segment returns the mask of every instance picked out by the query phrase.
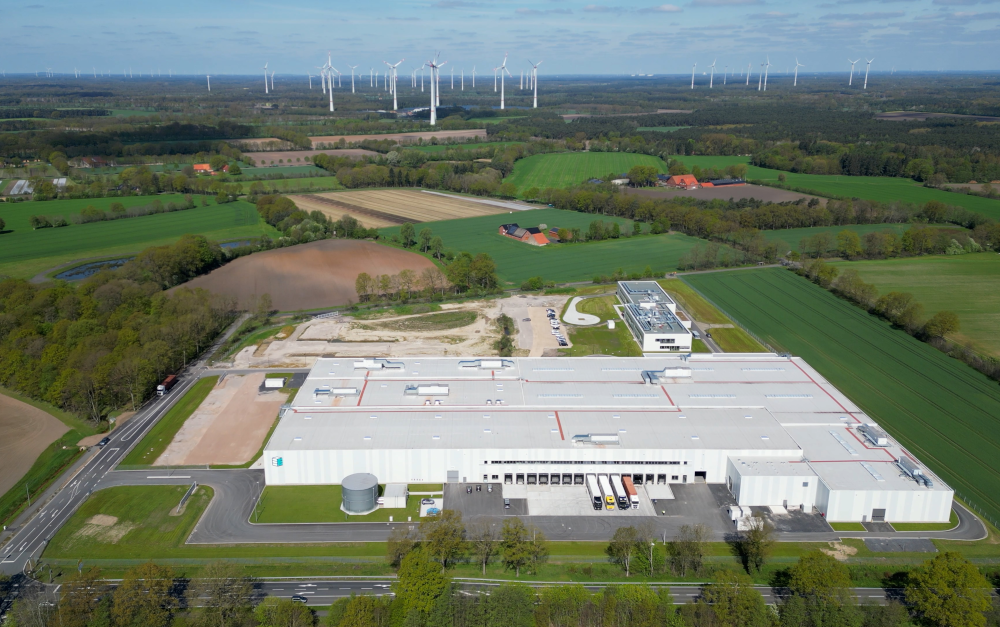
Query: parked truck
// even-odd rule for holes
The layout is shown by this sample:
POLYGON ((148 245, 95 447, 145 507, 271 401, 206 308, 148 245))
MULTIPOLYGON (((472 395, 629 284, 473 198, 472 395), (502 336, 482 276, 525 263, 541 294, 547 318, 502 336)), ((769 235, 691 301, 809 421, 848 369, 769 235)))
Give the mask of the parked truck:
POLYGON ((623 510, 630 509, 631 504, 627 493, 623 485, 621 476, 618 474, 611 474, 609 477, 612 489, 615 495, 618 508, 623 510))
POLYGON ((176 375, 168 375, 161 384, 157 386, 157 396, 163 396, 176 384, 177 380, 176 375))
POLYGON ((632 509, 638 509, 639 503, 638 495, 632 479, 630 476, 624 475, 626 476, 622 476, 622 482, 625 490, 628 495, 629 500, 632 509))

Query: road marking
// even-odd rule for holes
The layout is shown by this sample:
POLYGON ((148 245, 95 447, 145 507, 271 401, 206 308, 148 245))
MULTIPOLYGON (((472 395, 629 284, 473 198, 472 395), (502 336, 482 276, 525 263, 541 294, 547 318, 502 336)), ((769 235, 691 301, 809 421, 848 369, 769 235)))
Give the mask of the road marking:
POLYGON ((147 476, 146 479, 190 479, 192 476, 147 476))

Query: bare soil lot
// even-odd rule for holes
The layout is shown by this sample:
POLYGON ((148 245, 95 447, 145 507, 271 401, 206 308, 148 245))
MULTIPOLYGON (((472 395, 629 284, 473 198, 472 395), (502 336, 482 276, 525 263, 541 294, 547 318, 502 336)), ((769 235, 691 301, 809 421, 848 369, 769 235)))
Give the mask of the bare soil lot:
POLYGON ((322 144, 330 144, 335 143, 342 139, 346 142, 358 142, 366 140, 396 140, 400 143, 414 143, 420 139, 429 140, 435 136, 438 140, 449 139, 462 139, 469 140, 486 137, 486 129, 470 129, 466 130, 448 130, 388 134, 354 135, 317 136, 311 138, 314 148, 322 144))
POLYGON ((264 373, 246 375, 228 375, 221 380, 179 430, 172 441, 156 461, 154 466, 216 464, 236 465, 249 462, 259 449, 277 415, 282 403, 287 400, 286 394, 277 392, 259 393, 258 389, 265 377, 264 373))
POLYGON ((4 493, 17 483, 28 471, 41 453, 69 429, 66 425, 46 412, 8 396, 0 395, 0 474, 0 494, 4 493))
POLYGON ((793 202, 803 199, 809 200, 817 197, 821 203, 825 204, 827 199, 797 192, 757 185, 745 185, 729 187, 706 188, 690 190, 659 188, 627 188, 626 193, 653 198, 689 197, 706 200, 720 199, 725 200, 732 199, 737 200, 753 198, 759 200, 769 202, 793 202))
POLYGON ((432 194, 414 190, 370 190, 366 191, 339 192, 289 196, 299 208, 308 211, 319 210, 335 221, 345 214, 350 214, 368 228, 378 228, 397 225, 407 222, 415 223, 499 214, 508 212, 507 208, 439 194, 432 194))
POLYGON ((283 167, 309 165, 312 161, 306 161, 306 157, 310 158, 322 153, 332 156, 358 158, 364 156, 379 156, 377 152, 361 149, 337 149, 335 150, 278 151, 248 153, 248 158, 252 159, 255 167, 283 167))
POLYGON ((972 119, 977 121, 988 122, 1000 121, 1000 117, 988 116, 925 112, 907 111, 883 112, 875 115, 875 119, 898 121, 924 121, 930 118, 939 118, 946 117, 972 119))
POLYGON ((355 281, 359 273, 395 275, 404 269, 411 269, 419 275, 424 269, 434 267, 431 261, 419 255, 370 242, 354 240, 324 240, 315 242, 253 254, 236 260, 208 274, 194 279, 183 285, 193 288, 203 288, 216 293, 234 296, 244 306, 265 293, 270 294, 274 307, 282 312, 340 306, 359 299, 355 287, 355 281))

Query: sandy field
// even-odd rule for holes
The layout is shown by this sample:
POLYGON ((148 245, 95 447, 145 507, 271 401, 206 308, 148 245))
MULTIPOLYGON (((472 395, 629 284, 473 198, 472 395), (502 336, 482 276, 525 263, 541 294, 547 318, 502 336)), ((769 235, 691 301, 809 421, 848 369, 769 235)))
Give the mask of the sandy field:
POLYGON ((255 167, 283 167, 307 165, 311 164, 304 157, 312 157, 321 153, 337 157, 345 157, 358 158, 362 156, 380 156, 377 152, 361 149, 339 149, 335 150, 278 151, 248 153, 247 157, 253 160, 255 167), (277 163, 282 159, 284 163, 277 163))
POLYGON ((345 142, 358 142, 366 140, 396 140, 400 143, 408 143, 415 142, 419 139, 430 140, 433 136, 439 140, 448 139, 461 139, 470 140, 486 137, 486 129, 469 129, 467 130, 449 130, 387 134, 319 136, 311 138, 314 147, 324 144, 337 143, 342 137, 345 142))
POLYGON ((250 461, 260 448, 283 403, 287 400, 286 394, 275 392, 261 394, 257 391, 265 377, 264 373, 246 375, 228 375, 221 380, 179 430, 172 441, 153 465, 157 466, 213 464, 242 464, 250 461))
POLYGON ((794 202, 803 198, 807 200, 817 197, 823 205, 828 199, 805 194, 771 187, 752 185, 730 187, 708 188, 689 190, 659 188, 632 188, 626 189, 626 193, 653 198, 689 197, 705 200, 719 199, 726 200, 732 199, 737 200, 752 198, 769 202, 794 202))
POLYGON ((398 225, 407 222, 415 223, 508 213, 508 208, 437 194, 431 194, 416 190, 371 190, 367 191, 339 192, 289 196, 299 208, 308 211, 319 210, 332 219, 337 220, 346 213, 352 215, 368 228, 398 225))
POLYGON ((550 296, 523 296, 500 300, 445 304, 441 305, 442 311, 474 311, 477 315, 475 322, 461 327, 432 331, 398 331, 391 328, 429 314, 421 314, 355 321, 349 317, 317 319, 301 324, 286 340, 267 342, 241 350, 234 358, 232 367, 236 369, 256 367, 311 367, 319 356, 386 357, 415 356, 453 356, 470 357, 495 355, 492 344, 499 336, 492 323, 502 312, 511 316, 517 324, 516 355, 554 354, 558 347, 544 312, 546 306, 560 311, 568 297, 563 295, 550 296))
POLYGON ((898 121, 923 121, 929 118, 936 118, 947 117, 971 119, 978 121, 987 122, 1000 121, 1000 117, 942 113, 919 112, 913 111, 896 111, 880 113, 875 115, 875 119, 898 121))
POLYGON ((366 272, 370 274, 397 274, 403 269, 411 269, 419 275, 424 269, 434 267, 431 261, 419 255, 366 241, 350 240, 324 240, 315 242, 257 253, 237 259, 222 267, 188 282, 184 286, 195 288, 200 287, 216 293, 231 295, 244 305, 250 304, 256 295, 270 294, 274 307, 282 312, 340 306, 359 299, 354 284, 359 273, 366 272))
POLYGON ((66 425, 46 412, 8 396, 0 395, 0 474, 0 494, 5 493, 24 476, 41 453, 69 429, 66 425))

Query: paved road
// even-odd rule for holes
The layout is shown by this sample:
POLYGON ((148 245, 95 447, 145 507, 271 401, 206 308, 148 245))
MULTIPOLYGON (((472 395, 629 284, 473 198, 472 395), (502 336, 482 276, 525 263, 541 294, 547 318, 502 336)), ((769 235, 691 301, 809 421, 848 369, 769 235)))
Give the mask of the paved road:
MULTIPOLYGON (((28 560, 34 560, 40 555, 45 545, 107 475, 127 454, 157 420, 184 395, 199 378, 205 375, 205 361, 200 360, 190 363, 180 375, 180 381, 165 397, 154 397, 143 405, 133 418, 121 428, 112 432, 110 442, 97 452, 75 474, 58 480, 62 487, 55 494, 31 519, 21 525, 0 551, 0 572, 14 574, 22 572, 28 560)), ((230 326, 203 355, 211 355, 233 333, 244 318, 241 317, 230 326)))
MULTIPOLYGON (((363 542, 385 541, 393 527, 418 524, 414 523, 369 523, 253 524, 254 503, 265 483, 263 470, 235 469, 227 470, 118 471, 105 473, 97 488, 127 485, 188 485, 194 481, 214 488, 215 497, 188 539, 188 544, 258 543, 363 542)), ((879 533, 851 532, 799 533, 781 531, 775 535, 779 541, 811 542, 838 541, 844 538, 919 538, 965 540, 977 540, 986 537, 986 530, 980 520, 955 502, 959 523, 954 530, 879 533)), ((639 524, 645 520, 634 517, 576 516, 532 516, 527 519, 547 535, 550 540, 608 541, 619 526, 639 524)), ((654 524, 658 535, 675 536, 680 525, 690 521, 658 516, 647 519, 654 524)), ((720 541, 726 538, 717 532, 714 539, 720 541)))

